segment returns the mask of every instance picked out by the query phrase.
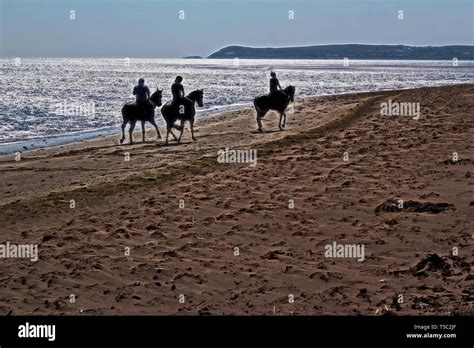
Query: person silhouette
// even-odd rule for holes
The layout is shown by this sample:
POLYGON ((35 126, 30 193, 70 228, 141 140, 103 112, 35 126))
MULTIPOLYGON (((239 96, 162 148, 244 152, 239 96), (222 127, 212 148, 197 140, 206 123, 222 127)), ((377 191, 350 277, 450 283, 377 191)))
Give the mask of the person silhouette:
POLYGON ((175 106, 179 104, 185 98, 185 94, 183 85, 181 83, 183 80, 182 76, 177 76, 174 82, 171 87, 172 98, 172 105, 175 106))
POLYGON ((135 86, 133 90, 133 95, 137 96, 136 97, 136 103, 138 107, 142 107, 144 108, 149 107, 153 107, 152 106, 149 100, 150 96, 150 92, 149 88, 145 85, 145 80, 141 77, 138 82, 138 85, 135 86))
POLYGON ((270 82, 270 98, 275 101, 282 99, 282 97, 286 96, 285 92, 283 90, 277 77, 276 78, 276 74, 273 70, 270 75, 271 75, 270 82))
POLYGON ((270 75, 271 75, 270 82, 270 94, 274 94, 275 92, 280 91, 282 90, 281 86, 275 72, 273 70, 270 75))

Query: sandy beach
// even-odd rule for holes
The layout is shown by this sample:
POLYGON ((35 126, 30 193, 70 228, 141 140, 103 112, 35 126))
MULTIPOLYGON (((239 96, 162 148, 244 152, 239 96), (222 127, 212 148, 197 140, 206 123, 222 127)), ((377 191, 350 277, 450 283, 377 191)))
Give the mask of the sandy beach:
POLYGON ((472 315, 474 299, 473 265, 474 197, 474 84, 297 99, 288 116, 287 130, 278 132, 278 115, 270 114, 264 118, 264 133, 256 133, 255 110, 248 108, 196 121, 197 142, 193 142, 188 128, 183 135, 183 143, 156 141, 156 132, 147 124, 147 143, 142 143, 138 125, 134 145, 119 145, 120 134, 72 144, 22 153, 18 162, 14 154, 0 157, 1 189, 0 198, 1 243, 38 244, 39 260, 0 258, 0 315, 82 314, 289 315, 472 315), (420 102, 420 118, 380 115, 381 105, 389 102, 420 102), (257 165, 224 163, 217 162, 219 149, 257 150, 257 165), (326 257, 324 248, 334 243, 364 245, 365 259, 326 257))

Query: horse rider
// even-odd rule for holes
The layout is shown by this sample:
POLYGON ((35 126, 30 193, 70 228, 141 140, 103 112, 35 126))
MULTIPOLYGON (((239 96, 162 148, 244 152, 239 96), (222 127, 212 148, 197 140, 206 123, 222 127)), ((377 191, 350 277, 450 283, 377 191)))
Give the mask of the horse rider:
POLYGON ((281 87, 280 83, 277 77, 276 78, 276 73, 273 71, 271 71, 270 76, 271 74, 270 83, 270 95, 271 97, 275 97, 279 94, 282 95, 280 94, 287 95, 283 91, 281 87))
POLYGON ((181 102, 182 102, 185 97, 184 87, 181 83, 183 80, 182 76, 177 76, 174 82, 171 87, 172 98, 172 105, 177 105, 181 102))
POLYGON ((137 106, 145 108, 148 106, 151 107, 153 106, 149 100, 150 96, 150 92, 149 88, 145 85, 145 80, 141 77, 138 82, 138 85, 135 86, 133 90, 133 95, 137 96, 136 97, 136 102, 137 106))

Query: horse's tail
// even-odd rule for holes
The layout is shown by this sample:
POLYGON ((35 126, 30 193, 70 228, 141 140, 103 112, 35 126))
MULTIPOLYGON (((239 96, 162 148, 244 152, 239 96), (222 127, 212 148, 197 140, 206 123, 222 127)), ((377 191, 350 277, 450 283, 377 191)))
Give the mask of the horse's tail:
POLYGON ((255 97, 253 101, 253 104, 258 114, 260 112, 260 108, 258 104, 258 101, 260 97, 255 97))
POLYGON ((167 104, 166 104, 162 106, 160 110, 161 115, 167 124, 169 121, 169 116, 167 104))
POLYGON ((128 121, 128 118, 126 114, 127 113, 126 109, 127 111, 127 104, 123 105, 123 106, 121 110, 121 113, 124 121, 128 121))

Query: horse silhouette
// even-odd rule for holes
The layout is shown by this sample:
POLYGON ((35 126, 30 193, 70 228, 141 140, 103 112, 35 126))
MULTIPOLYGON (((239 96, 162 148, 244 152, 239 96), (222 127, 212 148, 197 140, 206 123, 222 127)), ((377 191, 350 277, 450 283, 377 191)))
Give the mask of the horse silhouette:
POLYGON ((263 131, 262 126, 261 119, 265 116, 268 111, 273 110, 279 112, 280 116, 279 125, 279 129, 283 130, 286 124, 286 114, 285 112, 287 107, 290 102, 294 102, 295 88, 294 86, 288 86, 281 92, 259 96, 254 99, 254 106, 257 112, 257 117, 258 131, 261 132, 263 131))
POLYGON ((133 144, 133 136, 132 136, 135 125, 137 121, 141 121, 143 142, 145 142, 145 122, 149 122, 156 128, 157 134, 158 139, 161 139, 161 135, 155 121, 154 116, 155 112, 155 108, 162 105, 162 90, 157 89, 150 97, 151 105, 137 105, 136 102, 129 102, 125 104, 122 108, 123 123, 122 124, 122 137, 120 143, 122 144, 125 139, 125 128, 128 122, 130 123, 129 132, 130 144, 133 144))
POLYGON ((204 93, 202 89, 200 90, 196 90, 192 92, 175 105, 173 105, 169 100, 161 109, 161 113, 166 122, 167 127, 166 142, 168 145, 168 137, 170 132, 179 145, 184 129, 185 121, 190 121, 190 126, 192 138, 193 141, 197 141, 194 135, 195 107, 196 102, 200 108, 203 106, 203 99, 204 93), (173 132, 172 127, 180 131, 179 139, 173 132), (174 124, 178 120, 182 121, 179 127, 174 124))

